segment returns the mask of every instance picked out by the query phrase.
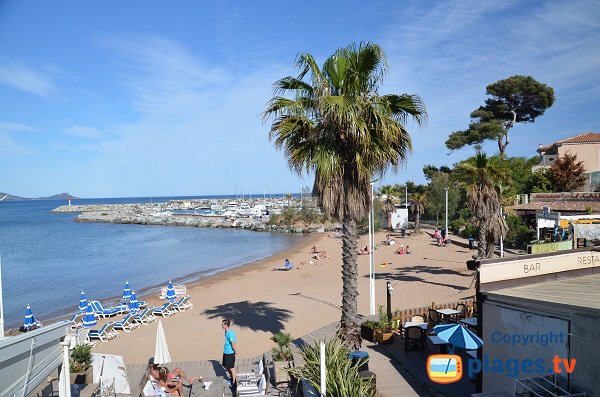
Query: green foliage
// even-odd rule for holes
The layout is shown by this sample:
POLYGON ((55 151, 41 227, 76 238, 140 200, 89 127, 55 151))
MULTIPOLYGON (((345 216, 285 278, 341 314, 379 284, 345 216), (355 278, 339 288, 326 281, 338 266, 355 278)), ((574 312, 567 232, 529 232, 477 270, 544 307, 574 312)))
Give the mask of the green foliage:
POLYGON ((540 169, 532 173, 528 184, 527 191, 531 193, 535 193, 556 192, 557 190, 555 186, 547 169, 540 169))
POLYGON ((275 333, 270 339, 275 342, 277 346, 272 349, 272 354, 273 360, 278 361, 288 361, 293 359, 293 355, 291 350, 290 345, 293 340, 290 333, 282 333, 275 333))
POLYGON ((393 322, 392 318, 388 317, 387 312, 385 306, 381 305, 378 305, 378 313, 379 319, 375 328, 377 330, 385 332, 393 329, 393 322))
POLYGON ((379 323, 374 321, 368 320, 361 323, 361 326, 372 329, 376 329, 378 324, 379 323))
POLYGON ((443 166, 439 167, 439 168, 429 164, 428 164, 423 167, 423 172, 425 176, 426 179, 430 181, 436 174, 441 173, 447 173, 447 174, 451 173, 451 169, 447 166, 443 166))
POLYGON ((439 219, 443 219, 445 215, 445 188, 449 187, 448 194, 448 209, 449 219, 453 219, 458 207, 461 193, 454 183, 450 180, 450 175, 446 173, 438 173, 433 176, 426 193, 427 201, 427 212, 430 216, 434 217, 438 223, 439 219))
MULTIPOLYGON (((364 379, 359 376, 358 367, 364 363, 363 359, 354 366, 349 357, 349 351, 341 340, 336 338, 325 342, 325 364, 327 369, 326 378, 327 397, 374 397, 376 392, 370 388, 370 379, 364 379)), ((307 379, 320 395, 320 349, 319 342, 315 341, 312 345, 303 348, 301 351, 305 364, 301 366, 290 368, 288 371, 297 378, 303 378, 307 379)))
POLYGON ((510 176, 510 183, 506 184, 502 192, 503 195, 506 201, 512 201, 515 195, 530 193, 529 187, 530 187, 532 176, 531 167, 539 163, 539 156, 535 156, 530 158, 522 157, 505 157, 500 165, 506 169, 506 173, 510 176))
POLYGON ((453 233, 458 234, 465 238, 471 237, 476 238, 477 236, 477 228, 474 222, 475 220, 471 210, 467 206, 457 212, 458 217, 455 219, 449 222, 449 227, 453 233))
POLYGON ((468 145, 479 145, 486 140, 497 140, 500 154, 504 156, 505 148, 509 144, 508 131, 517 123, 534 122, 536 118, 544 114, 545 110, 553 105, 555 98, 553 89, 529 76, 516 75, 486 86, 486 94, 492 97, 485 100, 485 104, 470 114, 471 122, 467 130, 452 132, 446 142, 446 146, 453 151, 468 145))
POLYGON ((506 217, 506 222, 508 226, 508 231, 505 237, 505 242, 508 246, 516 248, 525 249, 528 244, 535 238, 535 232, 527 227, 523 221, 522 218, 516 215, 508 214, 506 217))
POLYGON ((550 178, 558 190, 562 192, 570 192, 576 190, 584 185, 586 181, 584 174, 585 172, 585 168, 582 161, 577 162, 577 155, 567 153, 561 156, 553 163, 548 172, 550 178))
POLYGON ((75 346, 71 353, 70 358, 70 368, 71 372, 76 373, 84 372, 92 365, 92 361, 91 346, 84 344, 75 346))

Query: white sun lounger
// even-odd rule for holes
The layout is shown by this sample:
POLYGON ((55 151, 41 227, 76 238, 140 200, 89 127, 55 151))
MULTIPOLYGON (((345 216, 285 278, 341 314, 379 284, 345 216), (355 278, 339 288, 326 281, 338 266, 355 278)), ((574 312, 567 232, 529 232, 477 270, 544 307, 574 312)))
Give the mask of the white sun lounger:
POLYGON ((119 334, 114 328, 114 323, 110 322, 98 330, 90 330, 88 335, 90 339, 98 339, 103 342, 116 338, 119 334))
POLYGON ((114 328, 117 329, 121 329, 126 332, 129 332, 134 329, 140 326, 140 324, 134 321, 134 319, 136 315, 131 313, 127 315, 122 319, 123 320, 114 323, 114 328))
POLYGON ((183 311, 189 309, 193 307, 193 304, 189 302, 190 296, 187 295, 183 297, 178 301, 174 302, 174 307, 179 311, 183 311))

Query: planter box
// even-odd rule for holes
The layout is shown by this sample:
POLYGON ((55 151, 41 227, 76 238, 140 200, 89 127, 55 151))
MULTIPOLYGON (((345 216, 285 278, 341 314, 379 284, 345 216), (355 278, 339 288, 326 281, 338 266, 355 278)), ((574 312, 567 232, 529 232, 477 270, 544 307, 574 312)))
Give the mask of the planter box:
POLYGON ((374 334, 374 329, 363 325, 361 325, 361 338, 370 342, 374 342, 375 341, 374 334))
POLYGON ((386 332, 376 331, 375 334, 375 338, 378 343, 383 344, 389 344, 393 343, 394 339, 395 333, 391 332, 386 332))
POLYGON ((80 373, 71 373, 70 376, 70 383, 73 384, 86 384, 93 383, 93 368, 91 365, 89 369, 84 372, 80 373))

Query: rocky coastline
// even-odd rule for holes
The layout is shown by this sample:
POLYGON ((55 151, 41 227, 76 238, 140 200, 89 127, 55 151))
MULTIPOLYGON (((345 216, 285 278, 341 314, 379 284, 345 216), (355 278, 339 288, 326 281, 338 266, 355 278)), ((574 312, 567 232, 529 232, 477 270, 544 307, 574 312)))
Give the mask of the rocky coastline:
POLYGON ((52 213, 79 213, 73 221, 80 222, 87 222, 165 226, 199 227, 210 228, 232 228, 256 231, 261 231, 281 233, 321 233, 338 230, 341 225, 311 225, 310 227, 294 225, 269 224, 270 216, 266 215, 257 218, 236 216, 238 217, 208 216, 193 213, 177 214, 172 211, 187 210, 202 207, 202 203, 178 200, 166 203, 120 204, 66 205, 55 208, 52 213))

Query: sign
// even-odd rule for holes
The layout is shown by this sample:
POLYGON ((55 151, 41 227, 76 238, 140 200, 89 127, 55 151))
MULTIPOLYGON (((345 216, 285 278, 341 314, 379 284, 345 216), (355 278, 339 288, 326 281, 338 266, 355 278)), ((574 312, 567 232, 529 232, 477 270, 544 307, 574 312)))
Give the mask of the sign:
POLYGON ((546 202, 569 201, 600 201, 600 192, 564 192, 560 193, 530 193, 531 202, 546 202))
POLYGON ((589 251, 587 252, 575 252, 535 258, 519 259, 517 260, 486 264, 480 265, 480 284, 530 277, 566 271, 590 268, 595 268, 600 269, 600 251, 589 251))
POLYGON ((550 220, 555 222, 555 224, 558 224, 560 219, 560 213, 558 212, 552 212, 549 207, 546 206, 541 210, 536 211, 536 218, 539 219, 543 219, 550 220))

